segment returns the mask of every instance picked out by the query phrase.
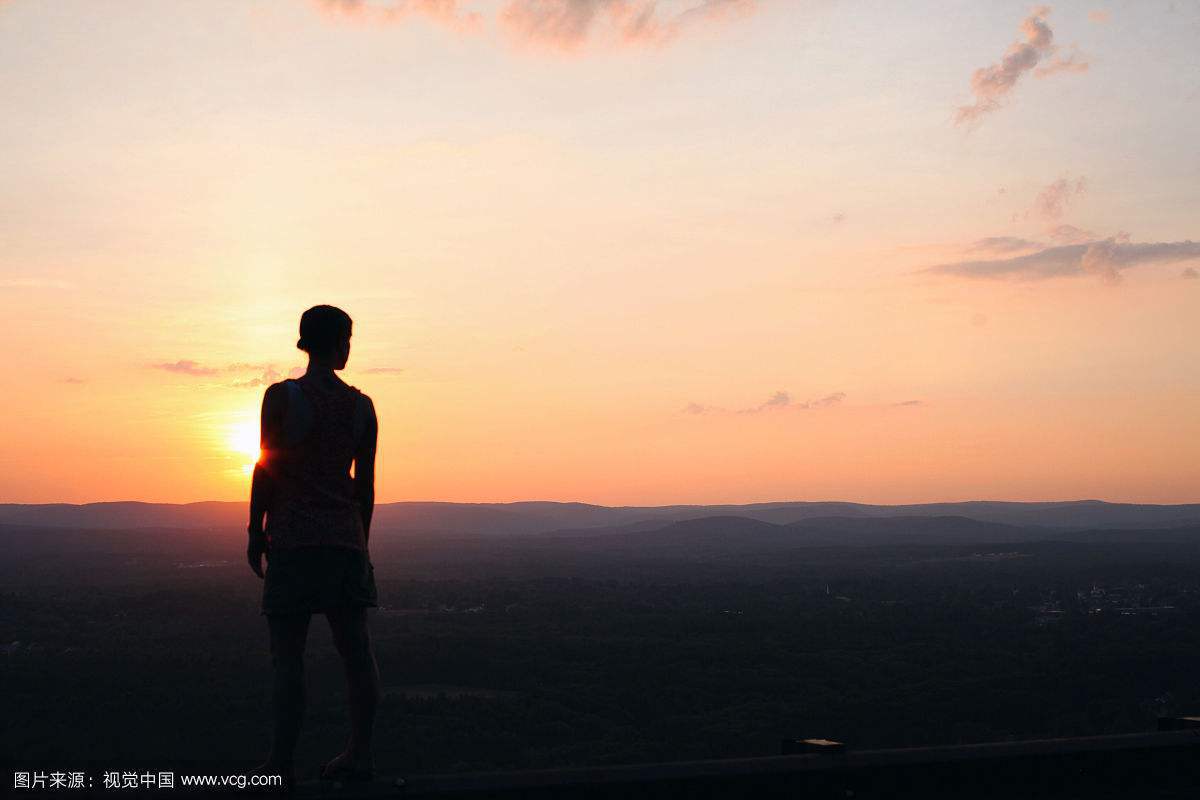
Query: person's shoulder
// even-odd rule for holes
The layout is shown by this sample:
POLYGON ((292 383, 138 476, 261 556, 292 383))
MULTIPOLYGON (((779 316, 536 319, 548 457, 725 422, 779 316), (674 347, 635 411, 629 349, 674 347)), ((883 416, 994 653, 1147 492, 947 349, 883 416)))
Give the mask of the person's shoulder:
POLYGON ((282 397, 287 392, 296 384, 292 379, 284 379, 267 385, 264 391, 264 397, 273 399, 282 397))
POLYGON ((365 418, 368 422, 375 421, 377 418, 373 401, 369 395, 354 386, 349 386, 356 398, 356 412, 360 417, 365 418))
POLYGON ((303 394, 298 383, 295 379, 287 378, 267 385, 264 391, 263 401, 264 406, 277 407, 288 405, 296 399, 302 399, 303 394))
POLYGON ((280 381, 267 385, 264 391, 263 396, 264 404, 272 403, 280 400, 286 390, 285 381, 280 381))

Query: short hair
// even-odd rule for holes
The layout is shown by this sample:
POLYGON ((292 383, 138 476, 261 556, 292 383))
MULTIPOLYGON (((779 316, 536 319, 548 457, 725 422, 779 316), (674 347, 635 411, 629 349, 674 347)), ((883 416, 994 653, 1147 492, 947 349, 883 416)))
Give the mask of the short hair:
POLYGON ((310 308, 302 314, 300 322, 300 337, 296 344, 298 348, 310 354, 325 355, 333 352, 340 343, 350 338, 352 329, 352 320, 347 313, 336 307, 328 305, 318 305, 310 308))

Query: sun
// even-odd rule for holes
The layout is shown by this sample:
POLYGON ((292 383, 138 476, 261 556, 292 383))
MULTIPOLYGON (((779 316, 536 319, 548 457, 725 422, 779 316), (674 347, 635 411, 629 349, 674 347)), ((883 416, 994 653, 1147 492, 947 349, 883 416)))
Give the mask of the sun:
POLYGON ((254 465, 261 457, 259 430, 255 420, 251 419, 234 424, 230 429, 227 445, 234 453, 247 459, 248 463, 242 465, 242 474, 251 475, 254 465))

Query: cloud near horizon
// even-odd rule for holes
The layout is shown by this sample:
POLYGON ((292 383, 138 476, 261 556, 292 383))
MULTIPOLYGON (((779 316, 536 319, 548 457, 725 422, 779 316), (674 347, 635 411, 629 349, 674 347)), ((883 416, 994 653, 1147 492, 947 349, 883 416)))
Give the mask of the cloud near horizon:
POLYGON ((236 381, 230 385, 234 388, 252 388, 264 386, 268 386, 280 380, 281 376, 273 365, 267 365, 259 377, 241 381, 236 381))
MULTIPOLYGON (((267 386, 281 379, 277 366, 271 363, 257 363, 237 362, 221 367, 208 366, 190 359, 182 359, 174 362, 155 363, 147 366, 153 369, 199 377, 215 376, 223 372, 241 373, 250 372, 260 372, 258 376, 242 380, 236 380, 228 385, 232 388, 249 388, 267 386)), ((288 377, 297 377, 305 372, 303 366, 291 369, 288 377)))
POLYGON ((167 362, 154 364, 150 365, 151 368, 179 374, 185 374, 195 376, 209 376, 217 374, 218 370, 214 368, 204 366, 192 360, 184 360, 173 362, 167 362))
POLYGON ((924 272, 973 278, 992 279, 1010 278, 1032 280, 1093 275, 1108 283, 1118 283, 1122 271, 1138 266, 1177 263, 1200 259, 1200 243, 1189 240, 1178 242, 1132 243, 1121 237, 1111 238, 1084 243, 1046 247, 1028 254, 1006 258, 966 260, 930 266, 924 272))
POLYGON ((749 415, 786 409, 805 410, 827 408, 839 405, 846 397, 845 392, 835 392, 810 401, 795 402, 788 391, 778 390, 759 405, 733 410, 715 406, 708 406, 693 402, 684 407, 684 413, 695 415, 710 414, 726 414, 749 415))
MULTIPOLYGON (((1067 224, 1061 224, 1051 228, 1046 232, 1050 238, 1061 244, 1078 244, 1085 243, 1102 238, 1092 231, 1080 228, 1076 226, 1067 224)), ((1129 239, 1126 234, 1118 234, 1116 238, 1123 241, 1129 239)))
POLYGON ((1010 236, 996 236, 994 237, 986 237, 975 241, 967 248, 968 252, 984 252, 1002 254, 1042 248, 1043 244, 1032 240, 1010 236))
POLYGON ((999 109, 1025 73, 1032 71, 1039 77, 1046 77, 1061 72, 1085 72, 1089 66, 1074 48, 1066 59, 1057 55, 1057 48, 1053 43, 1053 32, 1046 19, 1052 9, 1046 6, 1039 6, 1021 22, 1020 29, 1026 39, 1012 43, 999 62, 975 70, 971 77, 970 86, 975 99, 972 104, 957 108, 956 124, 977 123, 987 114, 999 109))

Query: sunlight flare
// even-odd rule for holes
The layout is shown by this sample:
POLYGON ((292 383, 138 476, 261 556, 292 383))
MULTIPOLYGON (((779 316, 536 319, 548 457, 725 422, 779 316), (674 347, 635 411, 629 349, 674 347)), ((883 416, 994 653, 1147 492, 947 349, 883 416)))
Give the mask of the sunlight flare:
POLYGON ((247 476, 251 475, 255 464, 261 459, 260 435, 257 421, 252 418, 236 421, 229 429, 226 439, 227 445, 234 455, 242 459, 241 471, 242 475, 247 476))

